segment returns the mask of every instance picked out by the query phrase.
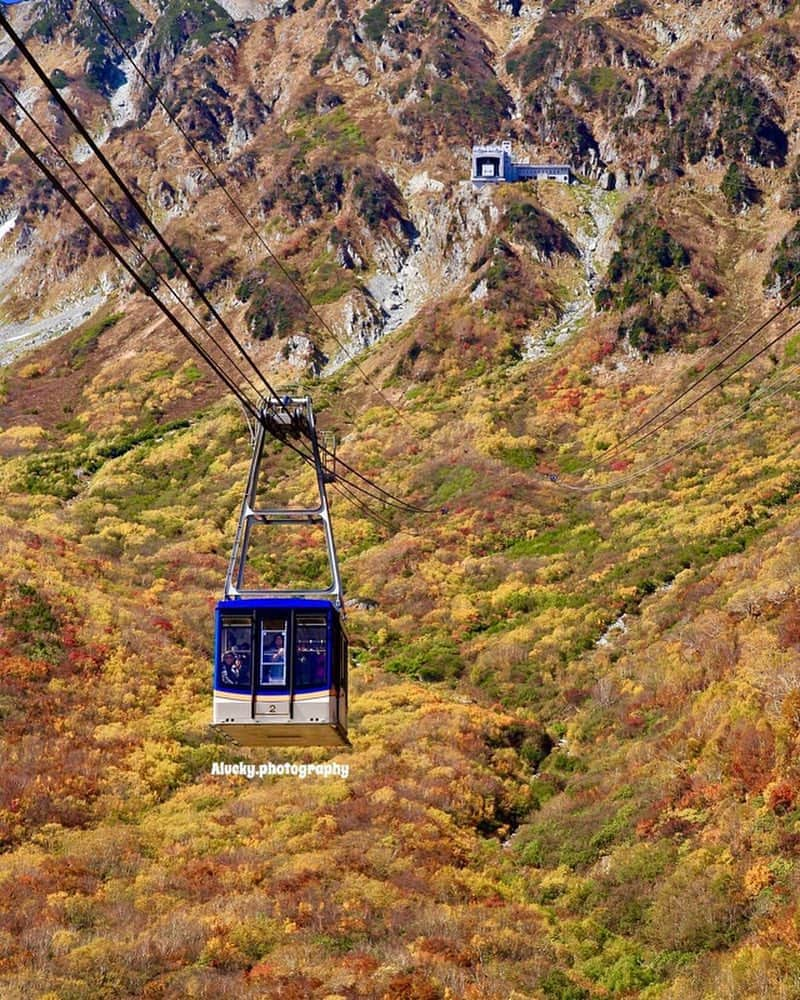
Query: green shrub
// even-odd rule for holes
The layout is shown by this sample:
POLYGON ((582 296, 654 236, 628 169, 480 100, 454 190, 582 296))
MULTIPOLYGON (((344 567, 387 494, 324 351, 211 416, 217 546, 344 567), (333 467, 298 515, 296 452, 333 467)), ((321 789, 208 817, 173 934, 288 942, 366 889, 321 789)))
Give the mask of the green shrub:
POLYGON ((639 17, 648 11, 648 6, 641 0, 619 0, 609 11, 610 16, 618 18, 622 20, 629 20, 639 17))
POLYGON ((792 298, 800 293, 800 221, 783 237, 776 247, 768 270, 763 282, 765 288, 770 288, 776 286, 781 296, 785 300, 792 298))
POLYGON ((54 87, 59 90, 65 88, 69 83, 69 79, 64 71, 59 68, 55 68, 50 75, 50 80, 54 87))
POLYGON ((787 181, 787 207, 793 211, 800 209, 800 156, 795 161, 791 171, 788 176, 787 181))
POLYGON ((70 356, 73 368, 81 367, 88 355, 94 348, 102 333, 113 326, 123 317, 123 313, 111 313, 98 321, 87 326, 72 342, 70 346, 70 356))
POLYGON ((366 37, 372 42, 380 43, 388 26, 392 5, 391 0, 381 0, 367 10, 362 18, 362 23, 366 37))
POLYGON ((235 23, 223 8, 213 0, 171 0, 157 23, 154 44, 156 49, 165 49, 175 55, 191 44, 206 46, 213 37, 231 37, 236 33, 235 23))
POLYGON ((756 203, 759 197, 759 190, 749 175, 734 162, 728 168, 719 188, 732 210, 740 210, 756 203))
POLYGON ((6 629, 13 633, 13 643, 23 654, 35 659, 52 661, 61 657, 63 648, 60 636, 61 623, 47 600, 33 586, 18 583, 16 600, 0 618, 0 624, 6 629))
POLYGON ((595 296, 596 308, 627 310, 634 306, 640 306, 640 312, 625 326, 620 325, 618 332, 621 337, 627 337, 632 346, 647 353, 666 349, 678 343, 693 317, 690 305, 677 290, 678 301, 672 309, 665 309, 663 299, 679 287, 678 277, 687 268, 691 258, 689 251, 658 220, 654 211, 640 202, 629 206, 623 214, 618 227, 621 249, 612 255, 605 279, 595 296))
POLYGON ((454 642, 444 639, 423 640, 418 639, 411 642, 404 651, 390 658, 385 665, 387 669, 396 673, 403 673, 418 677, 424 681, 439 681, 455 679, 460 675, 463 669, 462 657, 454 642))
POLYGON ((569 234, 560 223, 543 210, 528 202, 519 201, 509 206, 506 210, 504 220, 515 238, 527 242, 549 258, 557 253, 577 257, 579 252, 569 234))
POLYGON ((532 42, 523 56, 508 58, 506 66, 507 71, 511 74, 519 77, 523 85, 527 86, 533 80, 544 74, 548 69, 551 63, 558 55, 558 47, 551 39, 545 38, 532 42))
MULTIPOLYGON (((107 96, 126 82, 126 74, 119 68, 124 58, 117 50, 109 35, 102 27, 98 31, 98 26, 92 19, 84 20, 79 19, 75 24, 76 41, 88 51, 85 74, 88 84, 94 89, 107 96)), ((146 20, 128 0, 120 0, 106 9, 106 16, 117 35, 126 46, 136 41, 143 33, 147 25, 146 20)))
POLYGON ((539 982, 539 986, 546 1000, 589 1000, 590 996, 589 992, 579 985, 573 982, 562 972, 556 969, 546 974, 539 982))
POLYGON ((748 159, 762 166, 783 166, 788 148, 788 138, 770 113, 773 103, 764 87, 741 70, 729 75, 707 75, 688 101, 684 114, 677 124, 676 137, 689 163, 697 163, 706 155, 717 157, 724 155, 733 160, 748 159))

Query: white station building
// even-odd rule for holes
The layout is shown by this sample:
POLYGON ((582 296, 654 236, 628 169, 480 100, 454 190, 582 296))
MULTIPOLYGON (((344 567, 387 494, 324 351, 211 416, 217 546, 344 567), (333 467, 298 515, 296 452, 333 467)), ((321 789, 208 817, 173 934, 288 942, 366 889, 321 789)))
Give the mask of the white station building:
POLYGON ((554 180, 569 184, 572 178, 571 168, 566 164, 536 164, 514 161, 512 154, 512 144, 507 140, 499 144, 474 146, 472 150, 472 173, 471 180, 477 188, 489 183, 515 182, 532 179, 536 180, 541 179, 554 180))

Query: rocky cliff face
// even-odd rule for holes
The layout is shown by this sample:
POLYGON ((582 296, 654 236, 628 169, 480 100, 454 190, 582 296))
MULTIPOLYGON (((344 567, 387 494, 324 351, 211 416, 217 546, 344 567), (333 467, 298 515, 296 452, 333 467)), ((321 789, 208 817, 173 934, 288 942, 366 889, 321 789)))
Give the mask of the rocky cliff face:
MULTIPOLYGON (((366 344, 403 324, 443 296, 469 293, 487 235, 510 236, 491 191, 478 196, 465 182, 472 142, 510 137, 519 156, 568 162, 588 185, 638 191, 671 214, 686 190, 718 191, 721 171, 737 169, 727 188, 733 208, 760 202, 780 227, 785 225, 772 197, 789 188, 798 95, 795 18, 790 3, 750 3, 746 12, 696 2, 507 4, 492 15, 449 2, 387 3, 219 4, 98 5, 108 28, 89 5, 44 1, 13 13, 65 98, 77 109, 178 247, 190 242, 207 279, 256 342, 297 335, 306 322, 294 293, 261 269, 261 252, 228 214, 212 180, 166 118, 153 95, 164 101, 255 222, 302 279, 328 322, 354 344, 366 344), (112 38, 112 31, 135 55, 153 90, 137 76, 112 38)), ((106 285, 125 297, 125 284, 30 165, 7 145, 1 198, 0 260, 15 282, 4 286, 2 309, 6 323, 25 320, 35 293, 37 318, 61 313, 65 301, 98 293, 98 263, 106 285)), ((78 159, 90 180, 101 174, 23 62, 7 54, 3 79, 78 159)), ((722 290, 728 277, 723 262, 705 257, 702 286, 722 290)), ((535 254, 526 256, 539 300, 549 294, 535 254)), ((315 357, 335 357, 338 349, 318 330, 315 357)), ((569 254, 557 250, 545 267, 569 266, 569 254)), ((605 295, 602 308, 621 308, 620 297, 605 295)), ((114 209, 135 226, 129 208, 120 202, 114 209)), ((675 279, 691 300, 690 284, 676 271, 675 279)))

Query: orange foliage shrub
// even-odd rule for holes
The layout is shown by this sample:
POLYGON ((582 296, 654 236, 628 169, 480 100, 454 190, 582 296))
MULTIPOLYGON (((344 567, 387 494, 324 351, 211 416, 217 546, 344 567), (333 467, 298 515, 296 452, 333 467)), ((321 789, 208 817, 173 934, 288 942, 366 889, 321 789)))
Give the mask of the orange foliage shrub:
POLYGON ((796 647, 800 647, 800 601, 794 600, 784 612, 779 620, 778 631, 779 641, 782 649, 786 649, 796 647))
POLYGON ((442 988, 435 984, 422 973, 406 973, 394 976, 389 983, 389 988, 381 1000, 397 1000, 401 997, 405 1000, 442 1000, 443 994, 442 988))
POLYGON ((794 784, 787 781, 782 781, 769 786, 766 790, 766 803, 769 809, 776 814, 781 815, 792 809, 797 797, 797 789, 794 784))
POLYGON ((726 746, 730 754, 730 773, 739 780, 747 792, 760 793, 770 779, 775 762, 775 743, 772 731, 767 725, 758 725, 747 721, 742 721, 733 725, 729 731, 726 741, 726 746))
POLYGON ((783 720, 790 728, 794 734, 800 733, 800 689, 796 689, 789 692, 784 699, 781 708, 781 716, 783 720))

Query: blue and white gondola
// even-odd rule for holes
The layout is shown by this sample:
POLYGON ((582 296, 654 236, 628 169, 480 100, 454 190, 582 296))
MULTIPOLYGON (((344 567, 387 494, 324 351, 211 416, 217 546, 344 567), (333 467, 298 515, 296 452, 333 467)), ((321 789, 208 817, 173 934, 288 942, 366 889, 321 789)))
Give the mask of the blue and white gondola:
POLYGON ((348 642, 342 619, 342 589, 325 491, 326 472, 320 456, 310 399, 304 398, 270 399, 265 405, 257 431, 248 483, 226 581, 224 597, 216 606, 213 687, 213 725, 242 746, 347 746, 348 642), (247 590, 245 572, 252 529, 257 525, 290 525, 315 524, 323 527, 331 573, 331 586, 320 590, 247 590), (320 500, 316 506, 305 508, 265 508, 258 505, 259 477, 266 437, 296 438, 311 448, 320 500))

